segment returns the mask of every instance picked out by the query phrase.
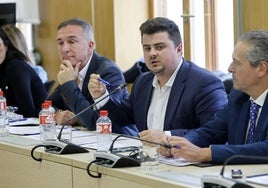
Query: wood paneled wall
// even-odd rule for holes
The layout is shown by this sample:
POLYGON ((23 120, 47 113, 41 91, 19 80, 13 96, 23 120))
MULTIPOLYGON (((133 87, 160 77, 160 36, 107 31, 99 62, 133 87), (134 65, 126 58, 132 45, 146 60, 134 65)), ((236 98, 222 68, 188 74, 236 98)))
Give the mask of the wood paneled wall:
POLYGON ((235 34, 235 43, 239 37, 243 34, 249 31, 254 30, 268 30, 268 16, 267 12, 268 2, 267 0, 234 0, 234 20, 235 26, 234 24, 235 34))
POLYGON ((150 3, 152 4, 152 0, 72 0, 39 0, 40 18, 41 24, 35 26, 35 41, 36 49, 40 52, 42 60, 42 64, 48 72, 50 80, 55 79, 59 68, 60 63, 57 50, 56 41, 56 29, 59 23, 67 19, 74 17, 80 17, 89 21, 93 27, 95 32, 96 47, 96 51, 116 62, 122 70, 125 70, 134 64, 133 63, 143 55, 140 40, 139 25, 149 18, 149 14, 151 14, 150 3))

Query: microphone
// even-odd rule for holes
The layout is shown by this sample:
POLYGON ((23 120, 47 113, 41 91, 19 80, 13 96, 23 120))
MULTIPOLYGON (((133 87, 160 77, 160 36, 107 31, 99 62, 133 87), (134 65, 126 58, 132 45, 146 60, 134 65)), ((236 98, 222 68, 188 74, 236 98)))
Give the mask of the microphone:
POLYGON ((146 140, 137 137, 125 135, 120 134, 122 135, 118 135, 113 141, 109 149, 109 152, 105 151, 96 151, 94 154, 94 156, 95 160, 99 161, 103 161, 105 162, 101 163, 102 165, 113 168, 125 167, 129 167, 140 166, 141 163, 143 158, 148 156, 141 152, 133 152, 138 148, 132 147, 133 149, 130 156, 126 156, 113 151, 114 144, 117 139, 121 137, 124 137, 141 141, 157 145, 167 148, 171 148, 174 147, 170 145, 165 143, 159 143, 146 140))
POLYGON ((253 187, 245 183, 243 183, 233 179, 224 177, 224 173, 225 167, 229 162, 237 158, 248 159, 266 161, 266 162, 268 161, 268 157, 257 156, 239 155, 233 155, 225 160, 224 162, 219 176, 207 175, 206 175, 200 178, 205 188, 213 187, 218 186, 216 187, 222 186, 228 188, 237 188, 241 187, 246 188, 253 188, 253 187))
POLYGON ((67 141, 61 140, 62 134, 62 132, 65 126, 66 125, 75 118, 79 116, 79 115, 83 113, 105 99, 106 98, 112 95, 116 92, 124 88, 128 84, 121 84, 107 95, 101 98, 101 99, 87 107, 81 111, 71 118, 64 122, 61 128, 57 137, 57 140, 47 141, 44 142, 45 150, 47 152, 53 153, 56 154, 65 154, 80 153, 84 153, 89 152, 88 150, 84 148, 72 143, 67 141))
POLYGON ((112 95, 116 92, 122 89, 128 85, 125 83, 120 85, 117 88, 112 91, 107 95, 101 98, 101 99, 87 107, 81 111, 71 118, 67 120, 64 122, 60 131, 57 138, 59 140, 61 140, 62 132, 64 128, 65 125, 71 121, 76 118, 80 115, 86 111, 99 103, 108 97, 112 95))

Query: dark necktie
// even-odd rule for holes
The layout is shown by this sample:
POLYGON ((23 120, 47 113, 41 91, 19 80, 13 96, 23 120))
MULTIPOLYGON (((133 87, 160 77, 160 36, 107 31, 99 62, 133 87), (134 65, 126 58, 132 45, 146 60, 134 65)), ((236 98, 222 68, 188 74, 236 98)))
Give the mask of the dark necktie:
POLYGON ((251 100, 250 108, 249 121, 250 121, 248 133, 247 139, 247 143, 252 143, 253 141, 254 134, 255 130, 256 120, 258 113, 259 108, 260 106, 252 101, 251 100))

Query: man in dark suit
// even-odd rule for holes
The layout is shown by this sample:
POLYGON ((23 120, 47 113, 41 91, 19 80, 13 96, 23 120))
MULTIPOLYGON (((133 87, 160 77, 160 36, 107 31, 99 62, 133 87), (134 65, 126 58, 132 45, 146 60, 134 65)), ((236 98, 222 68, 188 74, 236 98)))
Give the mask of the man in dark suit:
MULTIPOLYGON (((182 41, 178 26, 172 21, 166 18, 154 18, 143 23, 140 28, 144 57, 147 66, 150 71, 139 76, 132 87, 132 91, 129 98, 120 103, 111 98, 104 101, 100 107, 107 109, 111 112, 110 116, 113 122, 123 125, 134 123, 138 126, 140 138, 150 141, 160 142, 162 135, 178 135, 182 136, 188 132, 199 127, 208 122, 215 113, 222 109, 227 102, 227 99, 223 84, 220 79, 210 72, 195 65, 182 58, 182 41)), ((98 81, 100 75, 92 74, 89 83, 89 88, 91 95, 95 98, 101 97, 105 92, 105 86, 98 81)))
MULTIPOLYGON (((266 164, 268 160, 268 94, 268 32, 266 31, 252 31, 243 35, 237 43, 233 51, 233 60, 229 67, 229 71, 232 73, 234 89, 231 91, 228 103, 222 111, 218 113, 213 120, 195 131, 193 131, 183 137, 167 137, 163 141, 168 142, 173 146, 179 146, 179 148, 168 150, 161 148, 160 153, 167 156, 171 154, 175 157, 182 157, 189 161, 207 162, 218 163, 223 163, 225 160, 234 155, 243 155, 262 156, 267 158, 266 164)), ((230 163, 263 163, 265 160, 252 160, 246 157, 242 159, 237 157, 237 160, 230 161, 230 163)))
MULTIPOLYGON (((94 51, 95 45, 93 30, 89 23, 81 19, 75 18, 62 22, 57 29, 57 40, 59 56, 61 61, 60 70, 57 77, 59 85, 48 99, 52 101, 52 103, 58 110, 56 117, 57 124, 63 124, 75 115, 94 103, 94 101, 87 88, 90 74, 95 73, 100 74, 102 78, 111 83, 110 87, 107 87, 109 92, 111 92, 121 84, 125 82, 123 75, 115 63, 108 59, 99 55, 98 53, 94 51)), ((99 115, 92 109, 90 109, 78 116, 79 123, 91 130, 96 130, 96 120, 99 115)), ((116 101, 122 100, 128 94, 125 88, 113 94, 111 97, 116 101)), ((127 132, 122 131, 122 128, 113 124, 112 132, 131 134, 132 128, 124 128, 127 132)), ((74 120, 67 123, 75 124, 77 120, 75 117, 74 120)))

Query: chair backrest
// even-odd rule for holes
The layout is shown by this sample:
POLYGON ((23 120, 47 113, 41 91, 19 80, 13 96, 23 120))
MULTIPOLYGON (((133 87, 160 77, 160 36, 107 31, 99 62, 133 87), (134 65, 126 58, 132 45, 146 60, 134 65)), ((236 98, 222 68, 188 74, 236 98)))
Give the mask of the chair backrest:
POLYGON ((220 71, 215 71, 214 73, 221 79, 223 83, 227 94, 230 94, 230 92, 233 86, 232 75, 231 73, 224 73, 220 71))

